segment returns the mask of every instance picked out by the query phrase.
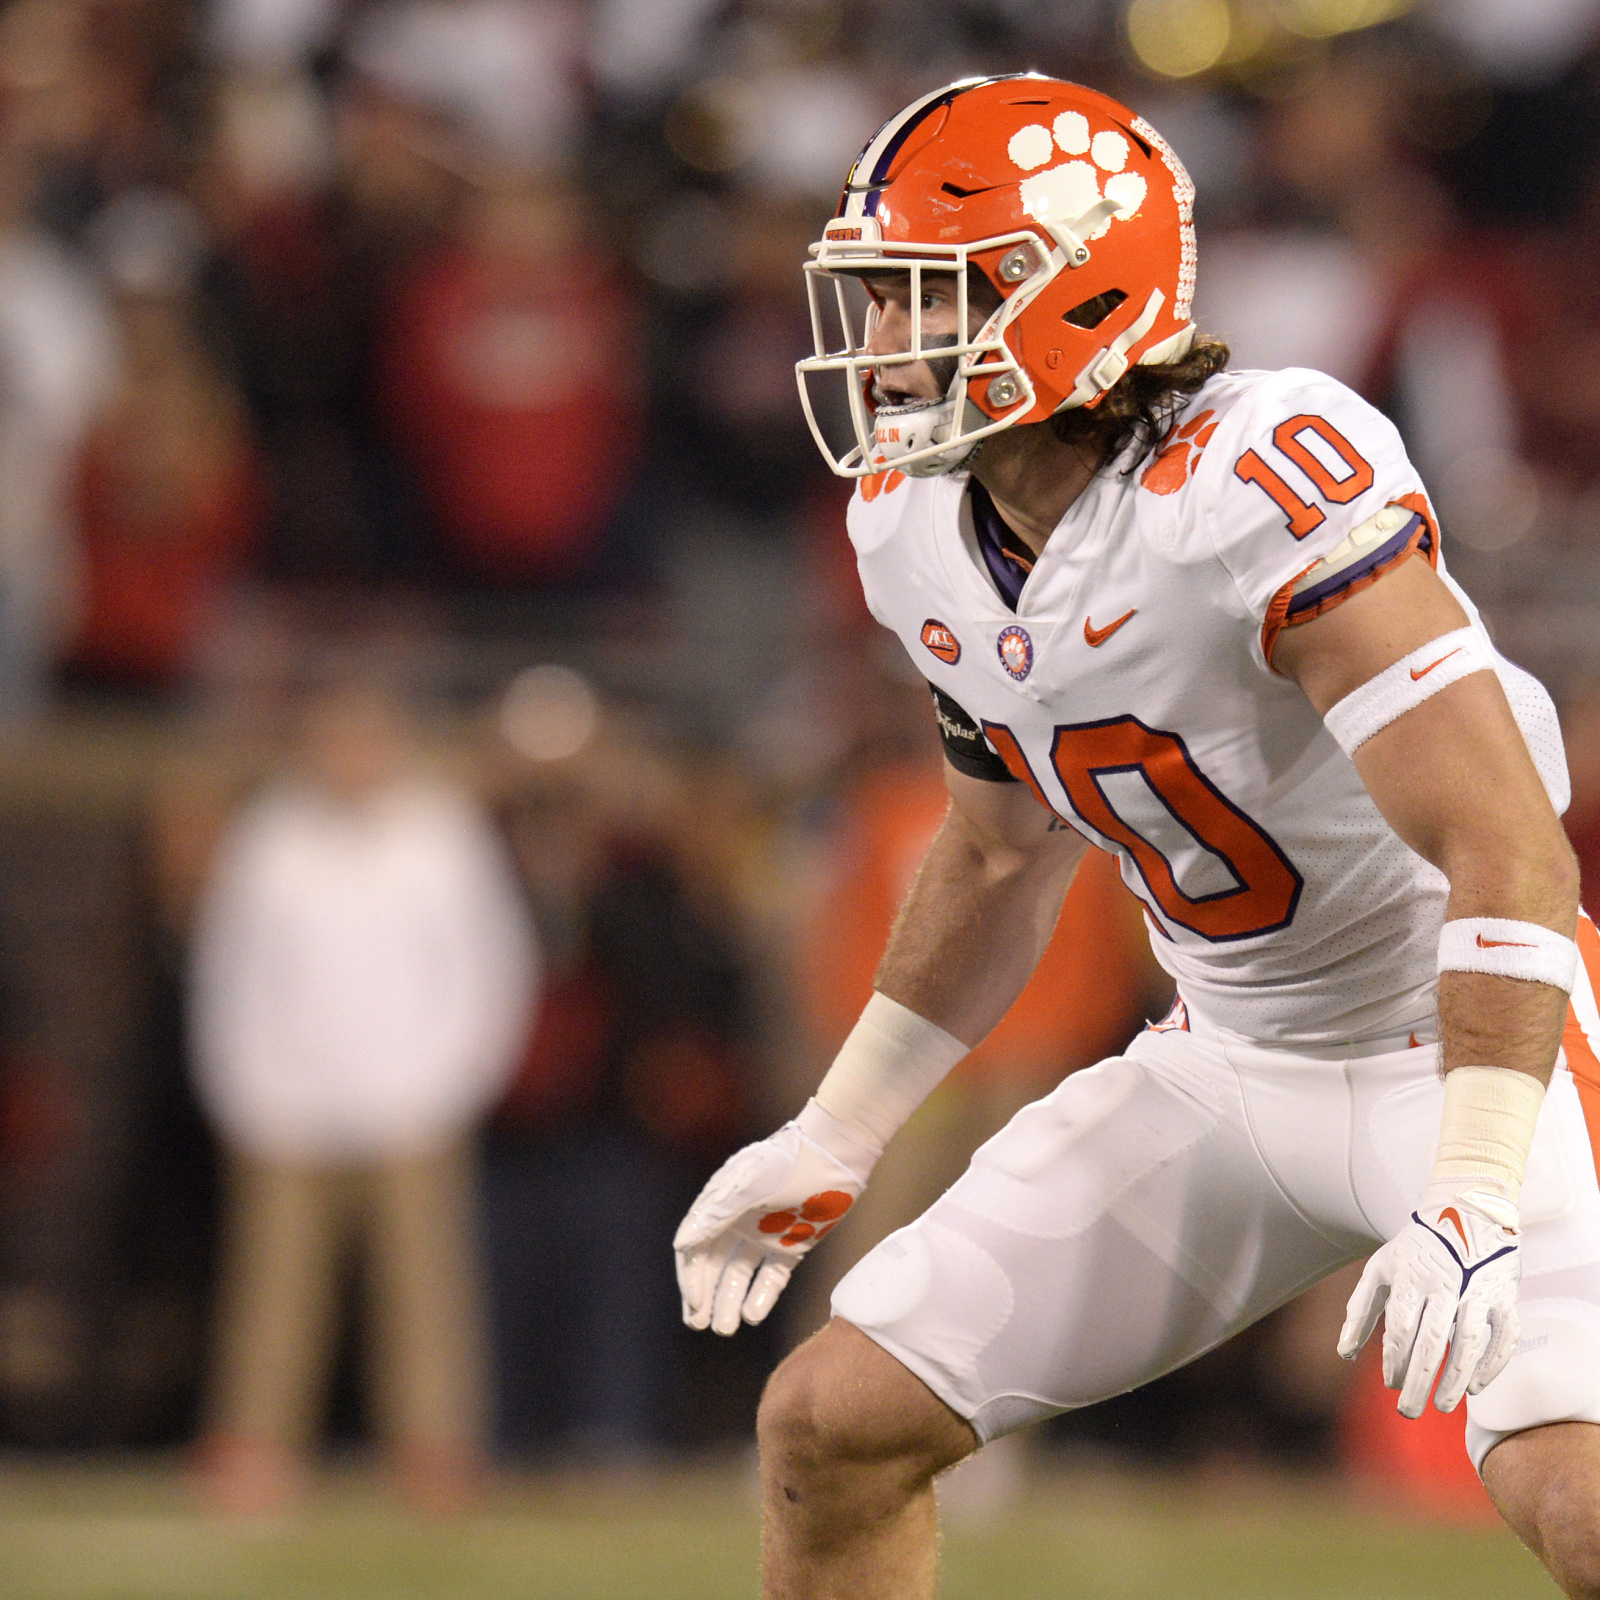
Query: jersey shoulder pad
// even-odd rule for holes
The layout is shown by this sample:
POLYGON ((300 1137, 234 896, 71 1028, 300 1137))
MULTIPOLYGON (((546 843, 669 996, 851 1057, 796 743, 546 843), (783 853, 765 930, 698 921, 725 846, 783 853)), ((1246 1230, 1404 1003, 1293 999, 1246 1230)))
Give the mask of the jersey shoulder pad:
POLYGON ((868 610, 882 625, 902 634, 909 575, 927 566, 931 527, 941 492, 960 494, 950 479, 941 478, 912 478, 893 472, 859 480, 848 506, 847 525, 868 610))
POLYGON ((1330 606, 1418 548, 1437 560, 1438 534, 1421 482, 1391 421, 1343 384, 1316 371, 1289 368, 1283 371, 1230 373, 1228 387, 1217 394, 1215 429, 1193 473, 1192 512, 1252 616, 1274 636, 1291 604, 1297 604, 1296 622, 1330 606))
POLYGON ((925 494, 933 480, 914 479, 895 470, 857 479, 847 510, 847 529, 858 554, 865 554, 891 538, 907 521, 917 506, 925 503, 925 494))

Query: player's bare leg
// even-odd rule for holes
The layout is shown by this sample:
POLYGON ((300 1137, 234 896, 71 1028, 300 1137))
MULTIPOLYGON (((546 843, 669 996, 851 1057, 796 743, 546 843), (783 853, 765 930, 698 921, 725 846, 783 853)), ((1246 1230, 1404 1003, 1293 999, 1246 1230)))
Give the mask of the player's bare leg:
POLYGON ((1494 1448, 1483 1462, 1483 1481, 1501 1515, 1544 1564, 1569 1600, 1600 1600, 1600 1425, 1575 1422, 1552 1424, 1512 1435, 1494 1448))
POLYGON ((969 1426, 900 1363, 849 1323, 836 1318, 781 1365, 769 1383, 758 1420, 764 1505, 763 1594, 770 1600, 923 1600, 935 1593, 938 1545, 933 1478, 977 1448, 978 1440, 969 1426))

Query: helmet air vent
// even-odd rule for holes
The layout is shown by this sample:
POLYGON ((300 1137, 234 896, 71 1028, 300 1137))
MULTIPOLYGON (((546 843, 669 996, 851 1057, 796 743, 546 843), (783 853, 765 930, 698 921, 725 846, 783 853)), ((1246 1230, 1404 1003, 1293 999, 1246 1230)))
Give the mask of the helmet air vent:
POLYGON ((1140 148, 1147 160, 1152 159, 1154 155, 1154 147, 1132 127, 1119 121, 1116 125, 1140 148))
POLYGON ((1082 302, 1063 314, 1063 320, 1081 329, 1091 330, 1099 325, 1122 303, 1127 299, 1127 294, 1119 289, 1112 289, 1082 302))

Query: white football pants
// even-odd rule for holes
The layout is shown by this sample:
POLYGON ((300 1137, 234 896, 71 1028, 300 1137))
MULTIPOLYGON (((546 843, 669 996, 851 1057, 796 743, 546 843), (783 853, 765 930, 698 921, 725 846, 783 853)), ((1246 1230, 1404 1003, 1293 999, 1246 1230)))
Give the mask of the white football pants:
MULTIPOLYGON (((916 1222, 887 1238, 839 1283, 831 1306, 909 1368, 988 1441, 1032 1422, 1127 1391, 1190 1361, 1401 1229, 1432 1172, 1442 1104, 1437 1045, 1353 1047, 1298 1055, 1243 1044, 1194 1022, 1195 1031, 1145 1030, 1122 1055, 1075 1074, 977 1150, 965 1175, 916 1222)), ((1476 1467, 1504 1436, 1552 1421, 1600 1421, 1600 1184, 1578 1094, 1562 1058, 1543 1105, 1521 1200, 1523 1224, 1522 1337, 1507 1369, 1468 1405, 1468 1448, 1476 1467)))

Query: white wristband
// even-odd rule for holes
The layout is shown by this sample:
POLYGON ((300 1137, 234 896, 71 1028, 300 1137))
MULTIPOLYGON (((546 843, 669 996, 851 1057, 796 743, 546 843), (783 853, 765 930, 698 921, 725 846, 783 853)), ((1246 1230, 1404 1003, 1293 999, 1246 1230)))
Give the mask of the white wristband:
POLYGON ((1494 667, 1494 653, 1486 638, 1470 625, 1441 636, 1404 656, 1334 704, 1324 715, 1324 723, 1348 756, 1396 719, 1465 676, 1494 667))
POLYGON ((970 1051, 967 1045, 888 996, 875 992, 816 1091, 814 1099, 833 1118, 858 1137, 870 1140, 881 1150, 949 1072, 970 1051))
POLYGON ((1438 971, 1461 971, 1509 977, 1548 984, 1570 994, 1575 982, 1579 953, 1575 941, 1537 924, 1518 920, 1495 918, 1463 918, 1444 923, 1438 953, 1438 971))
POLYGON ((1460 1066, 1447 1073, 1436 1163, 1424 1203, 1439 1204, 1469 1189, 1483 1184, 1516 1204, 1545 1091, 1540 1081, 1519 1071, 1492 1066, 1460 1066))

